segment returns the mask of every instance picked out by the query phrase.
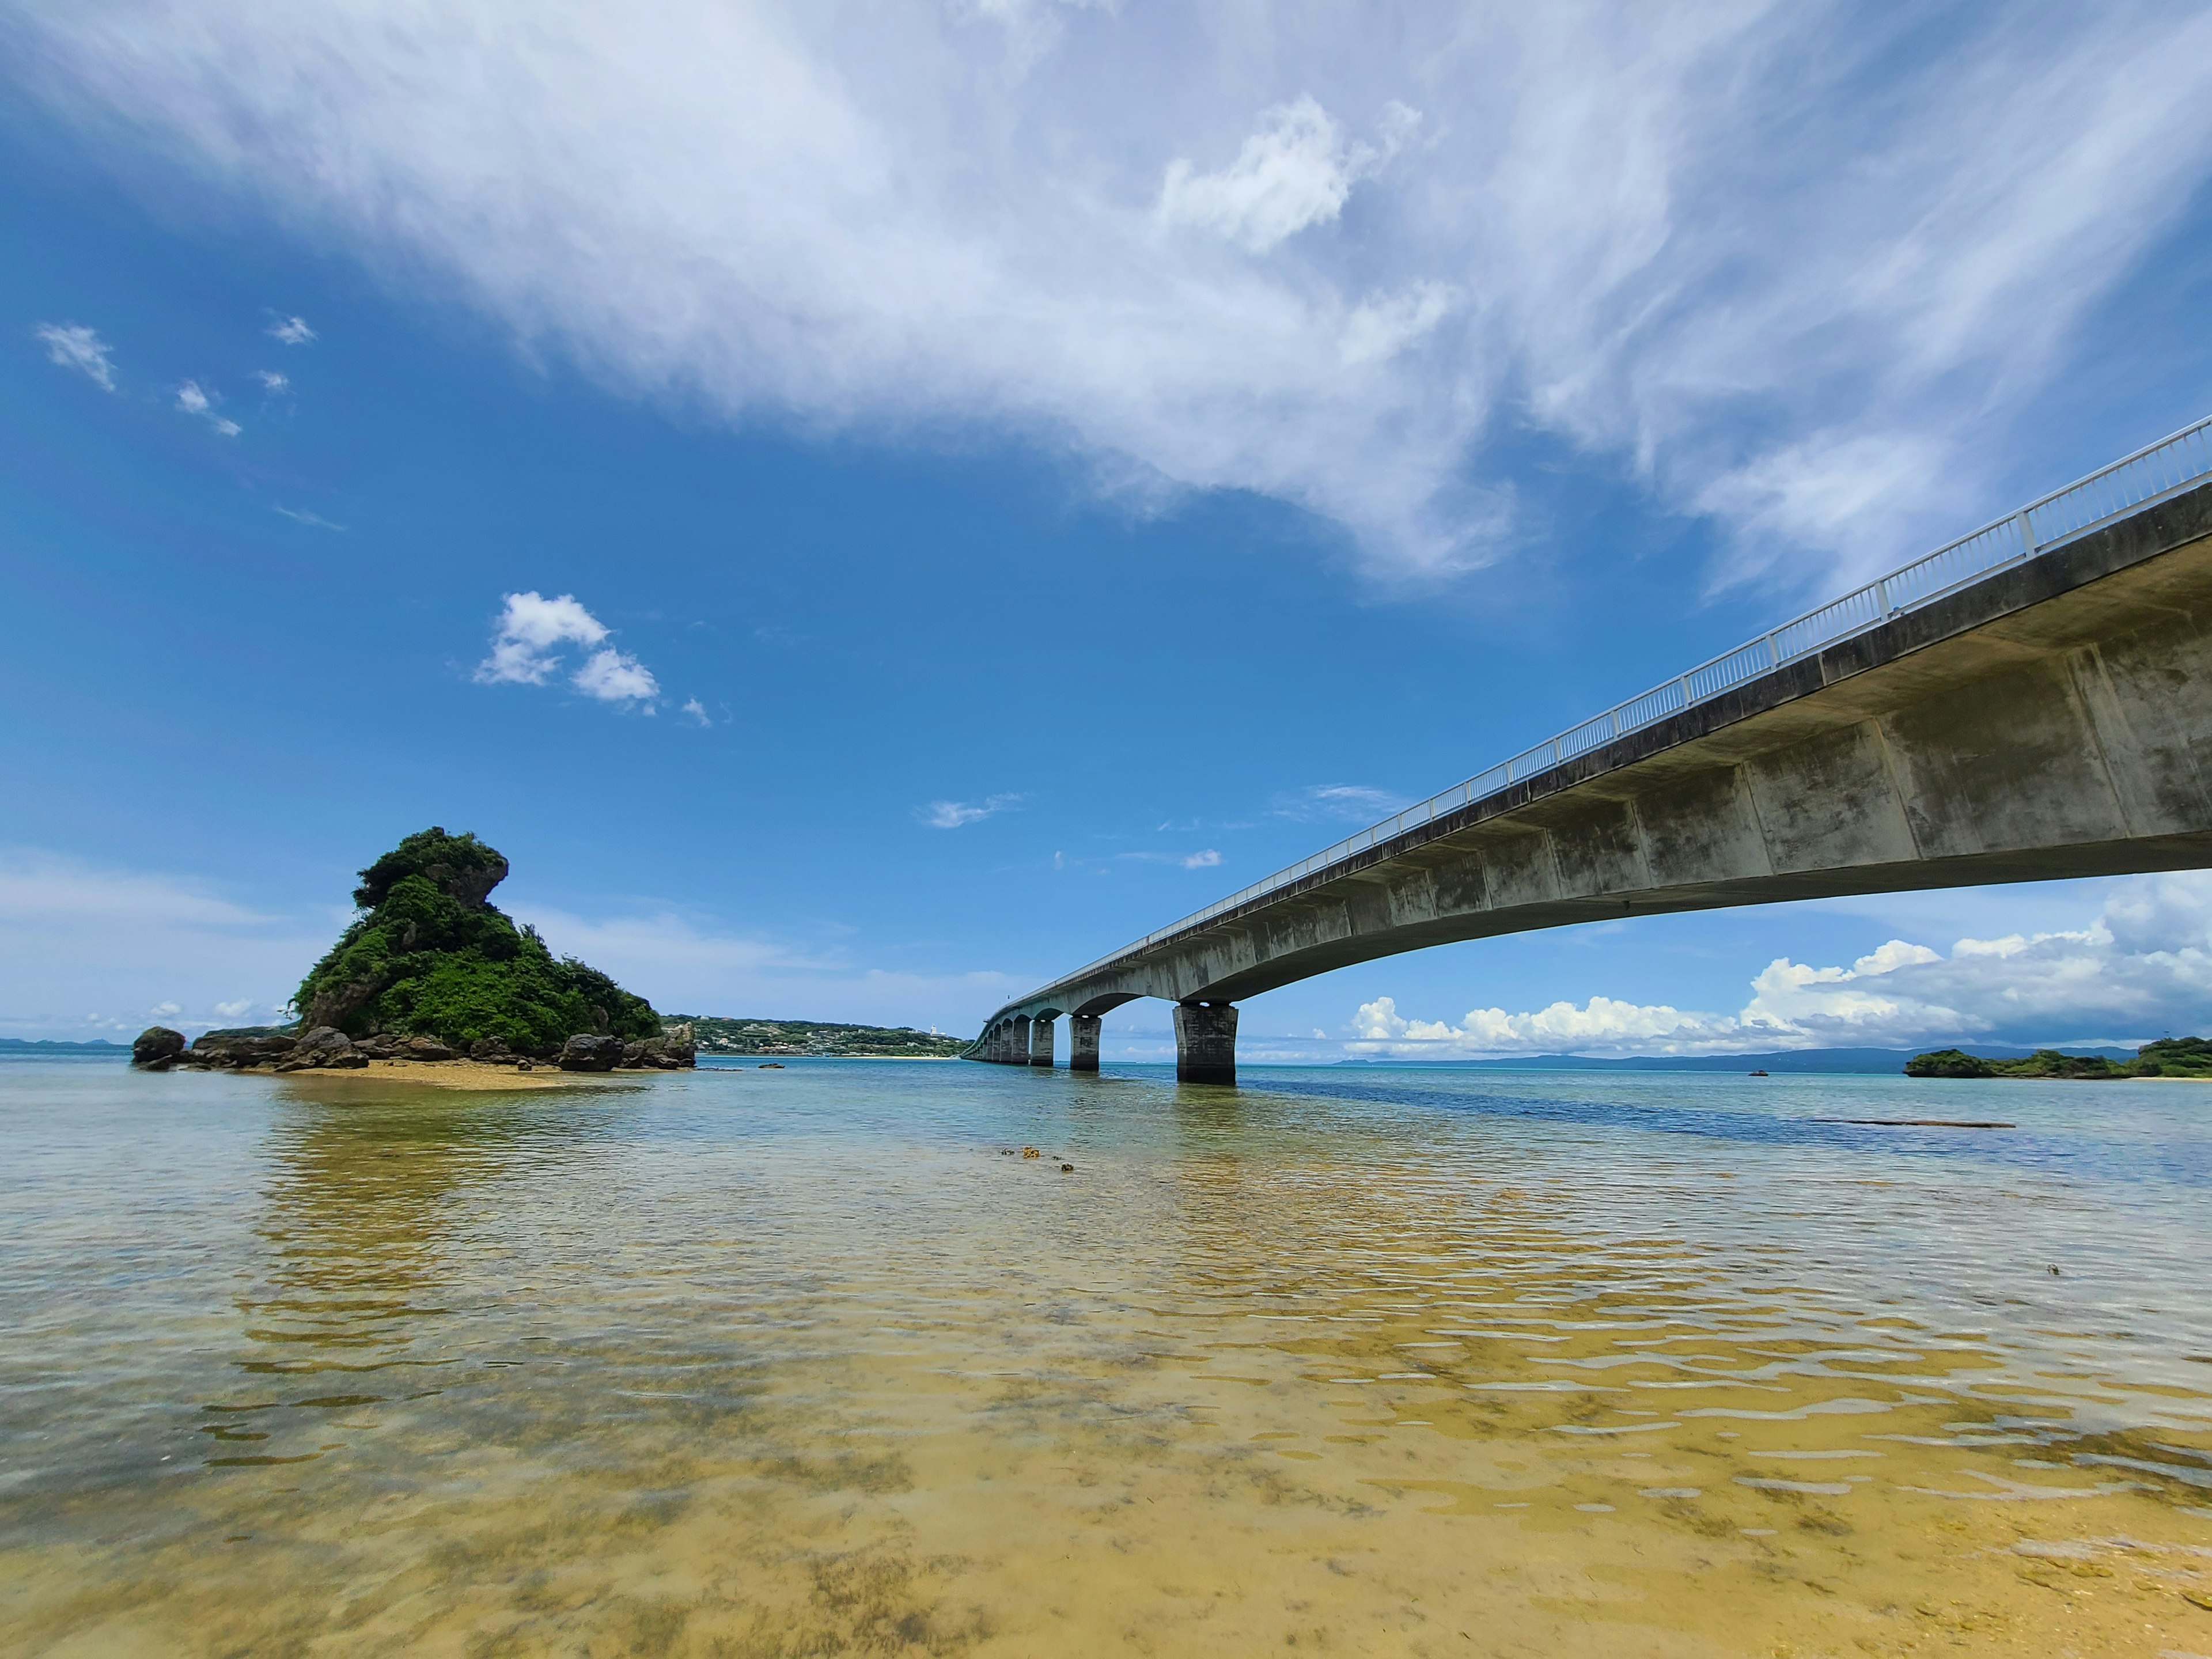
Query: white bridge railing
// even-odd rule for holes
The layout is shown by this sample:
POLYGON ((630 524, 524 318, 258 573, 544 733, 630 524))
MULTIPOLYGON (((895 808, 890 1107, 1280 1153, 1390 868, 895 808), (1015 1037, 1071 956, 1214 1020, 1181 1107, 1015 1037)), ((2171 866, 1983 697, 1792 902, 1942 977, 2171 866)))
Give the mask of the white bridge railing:
POLYGON ((1706 701, 1761 674, 1935 600, 2002 568, 2086 534, 2212 475, 2212 416, 2208 416, 1915 561, 1663 683, 1438 793, 1053 981, 1064 984, 1358 854, 1364 850, 1613 739, 1706 701))

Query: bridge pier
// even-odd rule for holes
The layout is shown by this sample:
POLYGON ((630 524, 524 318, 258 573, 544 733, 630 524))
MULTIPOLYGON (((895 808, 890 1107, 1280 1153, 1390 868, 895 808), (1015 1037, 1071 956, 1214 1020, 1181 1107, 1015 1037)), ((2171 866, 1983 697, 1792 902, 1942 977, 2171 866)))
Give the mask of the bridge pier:
POLYGON ((1031 1021, 1026 1061, 1031 1066, 1050 1069, 1054 1066, 1054 1015, 1046 1014, 1036 1018, 1031 1021))
POLYGON ((1025 1065, 1029 1058, 1031 1020, 1026 1016, 1016 1015, 1009 1021, 1004 1060, 1006 1064, 1025 1065))
POLYGON ((1099 1067, 1100 1037, 1103 1018, 1098 1015, 1071 1014, 1070 1018, 1070 1068, 1072 1072, 1097 1073, 1099 1067))
POLYGON ((1235 1042, 1238 1010, 1228 1003, 1179 1003, 1173 1011, 1177 1048, 1176 1076, 1178 1082, 1236 1085, 1235 1042))

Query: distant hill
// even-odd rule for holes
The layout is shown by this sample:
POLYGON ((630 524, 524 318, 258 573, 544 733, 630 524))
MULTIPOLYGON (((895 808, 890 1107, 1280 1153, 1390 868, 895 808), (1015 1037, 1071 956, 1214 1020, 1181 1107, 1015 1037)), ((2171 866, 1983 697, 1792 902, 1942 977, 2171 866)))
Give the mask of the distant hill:
POLYGON ((127 1059, 131 1053, 130 1046, 105 1041, 58 1041, 0 1038, 0 1054, 88 1055, 127 1059))
POLYGON ((664 1026, 690 1024, 698 1054, 781 1056, 955 1058, 969 1046, 969 1038, 933 1035, 908 1027, 884 1028, 860 1024, 677 1014, 664 1017, 664 1026))
MULTIPOLYGON (((1755 1069, 1774 1073, 1899 1075, 1918 1050, 1848 1048, 1718 1055, 1632 1057, 1607 1059, 1559 1054, 1484 1060, 1428 1061, 1346 1060, 1340 1065, 1412 1066, 1485 1070, 1679 1071, 1741 1074, 1755 1069)), ((2126 1061, 2136 1057, 2133 1049, 2106 1047, 2071 1047, 2064 1053, 2126 1061)), ((1988 1058, 2006 1057, 2019 1050, 1966 1045, 1962 1052, 1988 1058)))

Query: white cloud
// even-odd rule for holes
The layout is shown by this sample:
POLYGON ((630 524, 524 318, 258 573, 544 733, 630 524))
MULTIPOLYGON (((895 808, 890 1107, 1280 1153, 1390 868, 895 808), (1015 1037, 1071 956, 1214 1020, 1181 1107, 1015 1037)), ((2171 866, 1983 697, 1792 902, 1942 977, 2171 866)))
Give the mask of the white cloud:
POLYGON ((161 872, 115 868, 37 848, 0 848, 0 1032, 32 1036, 93 1033, 130 1036, 147 1023, 143 1008, 166 1004, 179 1012, 162 1017, 182 1030, 198 1030, 225 1020, 181 1017, 183 1008, 214 1008, 243 986, 259 987, 255 1000, 266 1006, 280 1006, 337 933, 336 919, 300 920, 252 910, 228 899, 205 882, 161 872))
POLYGON ((1222 856, 1217 849, 1207 848, 1182 857, 1179 861, 1185 869, 1193 869, 1216 867, 1222 863, 1222 856))
POLYGON ((979 803, 966 803, 950 800, 933 801, 916 809, 917 816, 930 827, 950 830, 980 821, 1018 804, 1025 797, 1018 793, 995 794, 979 803))
POLYGON ((635 657, 612 648, 604 648, 592 654, 572 678, 571 684, 586 695, 602 701, 620 703, 649 703, 659 696, 659 689, 654 677, 635 657))
POLYGON ((272 503, 271 511, 301 524, 343 533, 349 527, 324 518, 311 511, 289 508, 281 504, 272 503))
POLYGON ((702 727, 711 726, 714 723, 712 718, 699 700, 695 697, 686 701, 681 707, 679 712, 702 727))
POLYGON ((291 384, 288 376, 280 372, 264 369, 254 371, 254 377, 262 386, 266 392, 273 396, 283 393, 289 390, 291 384))
POLYGON ((577 955, 667 1012, 763 1017, 823 1017, 817 1011, 834 1010, 836 1017, 866 1022, 973 1030, 993 1008, 1041 981, 1036 974, 988 970, 922 973, 868 968, 852 961, 840 950, 811 948, 781 940, 721 932, 690 911, 667 910, 593 920, 547 907, 518 903, 512 914, 537 927, 556 952, 577 955))
POLYGON ((1264 252, 1306 228, 1337 219, 1354 184, 1382 165, 1418 123, 1419 115, 1401 105, 1389 106, 1379 145, 1349 143, 1342 126, 1308 94, 1263 112, 1259 130, 1246 138, 1235 161, 1218 172, 1200 174, 1188 159, 1176 158, 1166 168, 1156 212, 1162 225, 1208 229, 1252 252, 1264 252))
POLYGON ((143 173, 149 145, 379 269, 473 304, 530 353, 563 356, 615 389, 751 419, 893 435, 973 422, 1085 458, 1103 485, 1156 501, 1187 488, 1259 490, 1346 525, 1378 573, 1435 576, 1493 559, 1516 536, 1489 434, 1534 427, 1646 480, 1667 503, 1717 514, 1743 539, 1723 580, 1768 569, 1813 586, 1917 550, 1983 512, 2021 434, 1993 410, 2025 410, 2067 361, 2084 318, 2125 281, 2212 176, 2212 13, 2186 6, 1949 9, 1909 29, 1835 0, 1687 0, 1477 9, 1415 0, 1381 26, 1358 7, 1059 7, 1006 0, 894 9, 667 0, 645 27, 622 8, 539 8, 524 26, 500 0, 356 0, 341 5, 86 0, 34 9, 10 68, 19 95, 56 101, 143 173))
POLYGON ((1514 1014, 1497 1006, 1470 1011, 1459 1024, 1404 1018, 1389 995, 1360 1006, 1354 1021, 1354 1051, 1440 1057, 1565 1052, 1596 1054, 1722 1053, 1816 1047, 1904 1047, 1965 1041, 2021 1043, 2045 1041, 2138 1042, 2162 1034, 2212 1032, 2212 872, 2130 878, 2112 885, 2100 916, 2079 929, 1954 941, 1948 953, 1895 939, 1846 967, 1815 967, 1778 957, 1753 981, 1751 999, 1735 1014, 1709 1013, 1593 996, 1583 1007, 1565 1002, 1514 1014))
POLYGON ((80 371, 110 392, 115 389, 111 349, 91 327, 73 324, 41 324, 34 331, 34 337, 46 345, 52 362, 80 371))
POLYGON ((605 644, 611 631, 570 593, 548 599, 535 590, 507 594, 488 657, 477 665, 473 678, 481 684, 543 684, 564 665, 560 648, 569 644, 594 647, 569 678, 570 685, 596 700, 637 708, 649 714, 660 692, 657 679, 635 656, 605 644))
POLYGON ((1276 815, 1300 821, 1330 820, 1367 824, 1399 811, 1410 804, 1407 798, 1370 786, 1331 783, 1277 794, 1271 804, 1276 815))
POLYGON ((164 1001, 155 1006, 149 1011, 151 1015, 159 1018, 172 1017, 182 1012, 181 1006, 172 1001, 164 1001))
POLYGON ((180 384, 176 393, 175 407, 180 411, 205 419, 222 435, 235 437, 242 430, 238 423, 220 415, 216 409, 213 398, 195 381, 188 380, 180 384))
POLYGON ((228 1020, 238 1020, 252 1012, 258 1006, 252 999, 247 998, 214 1003, 213 1011, 217 1016, 228 1020))
POLYGON ((294 315, 288 317, 279 317, 272 321, 265 331, 272 337, 286 346, 298 346, 311 343, 318 337, 317 332, 301 317, 294 315))
POLYGON ((569 593, 549 599, 534 590, 504 595, 504 608, 492 641, 491 653, 475 672, 478 682, 542 684, 561 665, 556 648, 568 642, 596 647, 611 631, 569 593))

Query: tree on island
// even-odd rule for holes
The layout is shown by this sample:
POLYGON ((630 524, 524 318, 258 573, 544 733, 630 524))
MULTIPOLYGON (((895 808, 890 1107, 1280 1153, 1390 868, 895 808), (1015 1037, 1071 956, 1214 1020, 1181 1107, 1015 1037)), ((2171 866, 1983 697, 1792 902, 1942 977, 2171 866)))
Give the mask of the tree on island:
POLYGON ((410 836, 363 871, 353 896, 362 913, 303 980, 294 1000, 304 1029, 331 1027, 355 1039, 378 1034, 428 1036, 462 1049, 488 1039, 520 1054, 552 1055, 575 1033, 642 1041, 661 1036, 661 1022, 649 1004, 574 957, 556 957, 532 927, 518 926, 487 898, 508 872, 507 860, 471 834, 454 836, 435 827, 410 836))

